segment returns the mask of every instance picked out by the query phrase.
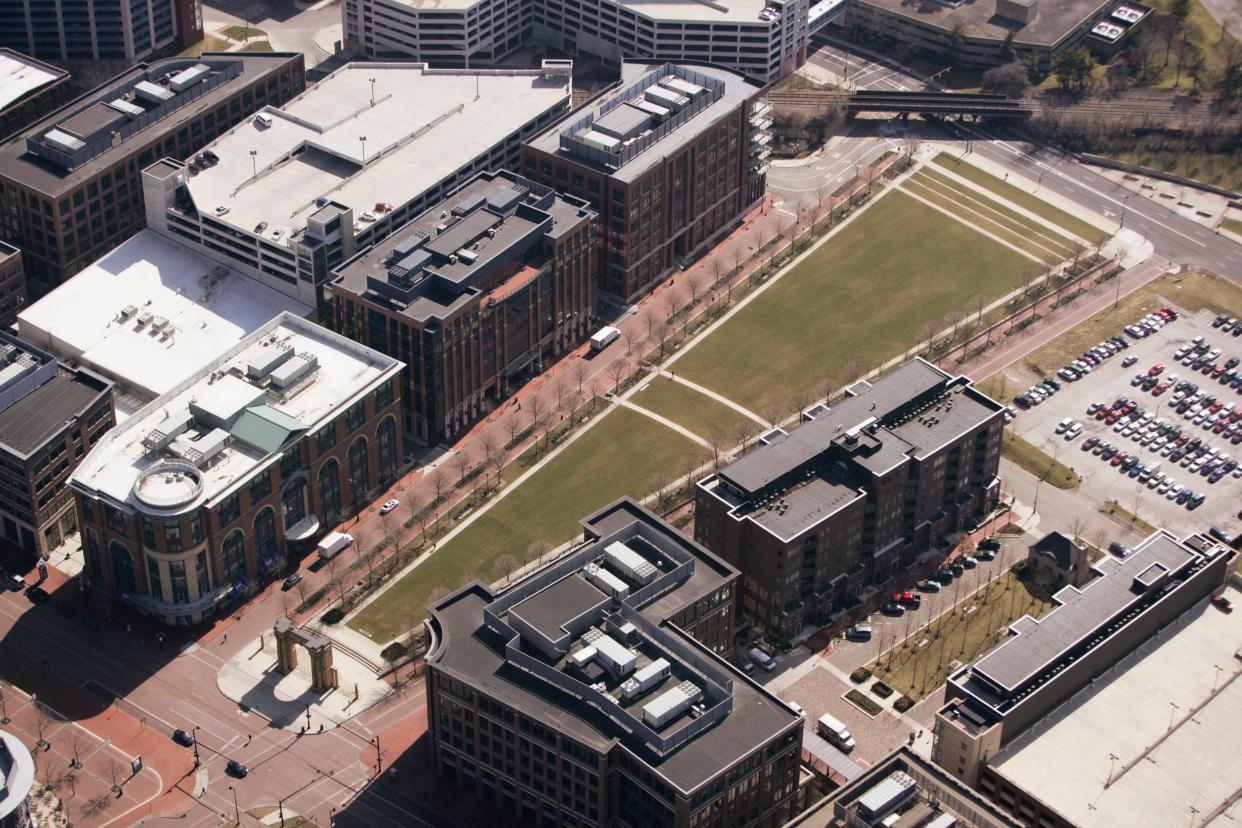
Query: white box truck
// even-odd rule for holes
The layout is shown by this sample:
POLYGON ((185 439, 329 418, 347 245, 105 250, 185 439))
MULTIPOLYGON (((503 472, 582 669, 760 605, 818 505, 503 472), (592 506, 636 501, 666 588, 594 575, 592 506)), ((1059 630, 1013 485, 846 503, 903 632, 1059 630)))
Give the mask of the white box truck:
POLYGON ((620 337, 620 331, 616 327, 610 326, 605 326, 590 337, 590 352, 595 353, 601 351, 620 337))
POLYGON ((842 751, 849 752, 855 747, 855 741, 850 733, 843 723, 828 714, 824 714, 817 722, 817 733, 842 751))
POLYGON ((338 532, 332 532, 325 536, 318 544, 318 554, 320 559, 326 561, 334 557, 353 542, 352 536, 346 533, 338 532))
POLYGON ((760 649, 755 648, 750 651, 750 655, 753 661, 757 663, 766 671, 770 672, 776 670, 776 664, 774 660, 760 649))

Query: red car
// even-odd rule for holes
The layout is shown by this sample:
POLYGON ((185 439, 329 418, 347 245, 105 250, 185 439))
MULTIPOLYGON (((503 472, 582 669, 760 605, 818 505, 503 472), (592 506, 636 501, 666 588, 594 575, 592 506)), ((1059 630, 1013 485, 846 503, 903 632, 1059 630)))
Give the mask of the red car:
POLYGON ((1169 386, 1167 383, 1161 383, 1156 386, 1152 391, 1153 396, 1159 396, 1166 392, 1169 386))
POLYGON ((1097 410, 1094 416, 1098 420, 1105 420, 1112 413, 1112 409, 1105 408, 1097 410))
POLYGON ((1223 365, 1219 365, 1212 369, 1211 373, 1211 377, 1217 379, 1227 370, 1223 365))
POLYGON ((1232 603, 1222 595, 1216 595, 1211 598, 1211 603, 1223 612, 1230 613, 1233 609, 1232 603))
POLYGON ((1215 424, 1211 430, 1215 433, 1222 433, 1228 423, 1222 419, 1215 424))
POLYGON ((1109 461, 1111 466, 1118 466, 1127 458, 1128 454, 1125 452, 1121 452, 1116 455, 1109 461))
POLYGON ((1175 309, 1167 306, 1162 308, 1158 311, 1160 315, 1164 317, 1166 320, 1171 321, 1178 317, 1178 311, 1175 309))
POLYGON ((1158 363, 1149 368, 1148 376, 1156 376, 1160 374, 1164 371, 1164 366, 1158 363))
POLYGON ((918 608, 921 604, 921 595, 913 592, 901 592, 895 593, 891 596, 891 603, 900 604, 908 608, 913 609, 918 608))

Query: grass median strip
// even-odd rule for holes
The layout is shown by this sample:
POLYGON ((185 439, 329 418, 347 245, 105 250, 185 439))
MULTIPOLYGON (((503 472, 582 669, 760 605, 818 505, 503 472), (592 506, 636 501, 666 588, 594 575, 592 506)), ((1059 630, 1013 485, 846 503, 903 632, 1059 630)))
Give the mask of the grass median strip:
POLYGON ((1072 469, 1049 455, 1041 449, 1006 430, 1003 439, 1003 453, 1006 458, 1048 483, 1058 488, 1067 490, 1077 488, 1081 479, 1072 469))
POLYGON ((552 548, 572 538, 582 517, 624 495, 645 496, 660 476, 671 479, 683 473, 687 457, 705 461, 707 453, 685 437, 644 415, 619 408, 548 463, 404 577, 393 584, 349 622, 377 642, 386 642, 406 629, 409 617, 423 617, 428 600, 437 588, 453 589, 475 576, 487 581, 503 578, 506 569, 519 567, 537 543, 552 548))
POLYGON ((951 328, 949 313, 1000 297, 1043 269, 1040 265, 898 190, 887 194, 678 360, 676 372, 759 413, 768 405, 787 406, 798 394, 817 393, 827 377, 843 382, 850 368, 871 369, 919 342, 925 324, 951 328))
POLYGON ((723 436, 728 443, 741 424, 753 424, 756 431, 762 427, 733 409, 686 385, 666 377, 658 376, 630 399, 635 404, 667 418, 705 439, 711 439, 714 433, 723 436))
POLYGON ((933 159, 934 163, 990 191, 995 195, 1042 217, 1053 224, 1093 244, 1105 240, 1110 235, 1094 225, 1043 200, 1036 195, 1025 191, 989 173, 974 165, 942 152, 933 159))

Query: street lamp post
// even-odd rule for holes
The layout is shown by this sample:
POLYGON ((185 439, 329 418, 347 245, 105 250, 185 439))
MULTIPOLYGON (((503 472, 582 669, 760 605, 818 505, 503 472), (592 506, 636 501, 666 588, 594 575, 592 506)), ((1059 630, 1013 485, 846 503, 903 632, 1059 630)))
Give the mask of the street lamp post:
POLYGON ((1173 728, 1174 720, 1176 713, 1181 708, 1175 703, 1170 700, 1169 704, 1171 708, 1171 713, 1170 717, 1169 730, 1171 731, 1173 728))
POLYGON ((238 804, 236 788, 230 784, 229 789, 232 793, 235 807, 235 818, 239 827, 240 828, 240 813, 238 804))
POLYGON ((372 77, 369 80, 371 92, 371 106, 375 106, 375 88, 376 78, 372 77))
POLYGON ((257 176, 257 151, 252 149, 248 152, 252 160, 252 178, 257 176))
POLYGON ((359 139, 361 144, 362 160, 362 165, 365 167, 366 160, 365 153, 366 136, 360 136, 359 139))
POLYGON ((201 763, 196 735, 199 728, 199 726, 194 726, 191 732, 193 747, 193 759, 195 768, 199 767, 201 763))

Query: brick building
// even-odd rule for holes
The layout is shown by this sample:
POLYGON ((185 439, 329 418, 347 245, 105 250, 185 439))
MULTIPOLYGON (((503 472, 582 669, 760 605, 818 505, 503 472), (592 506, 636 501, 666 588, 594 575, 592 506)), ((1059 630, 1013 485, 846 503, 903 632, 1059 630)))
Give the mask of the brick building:
POLYGON ((658 67, 626 63, 618 89, 584 110, 579 110, 523 146, 521 174, 562 192, 586 199, 600 215, 599 293, 627 303, 645 294, 678 267, 702 254, 723 234, 732 230, 763 195, 766 178, 766 105, 755 106, 761 86, 731 71, 704 65, 665 64, 658 67))
POLYGON ((399 362, 285 312, 109 432, 69 479, 78 502, 89 585, 169 624, 191 624, 213 614, 217 607, 254 591, 328 528, 370 502, 379 487, 395 479, 401 466, 399 362))
POLYGON ((146 58, 157 52, 179 51, 200 41, 203 35, 201 0, 27 0, 0 0, 0 46, 9 47, 44 60, 63 61, 122 61, 130 63, 146 58))
POLYGON ((45 114, 68 98, 70 94, 70 74, 63 69, 32 58, 8 48, 0 47, 0 139, 20 130, 45 114))
POLYGON ((595 215, 582 199, 560 196, 543 186, 507 172, 481 174, 448 200, 434 206, 383 241, 341 266, 325 290, 335 330, 405 362, 402 378, 406 433, 423 443, 449 439, 497 405, 546 363, 578 345, 590 332, 594 306, 595 215))
POLYGON ((23 551, 24 564, 33 564, 35 558, 45 556, 78 528, 72 494, 64 484, 85 455, 114 423, 111 383, 86 369, 64 366, 51 354, 0 331, 0 495, 0 537, 23 551))
POLYGON ((0 328, 8 330, 16 319, 18 312, 26 305, 26 281, 22 254, 19 249, 4 242, 0 242, 0 328))
POLYGON ((860 381, 831 409, 820 407, 799 427, 776 436, 697 484, 695 539, 743 571, 743 614, 759 627, 778 636, 793 637, 806 624, 822 623, 830 613, 846 606, 867 585, 885 582, 929 552, 945 534, 963 529, 995 506, 999 492, 998 473, 1003 423, 1002 406, 977 391, 965 377, 954 377, 917 358, 870 384, 860 381))
POLYGON ((476 581, 435 604, 428 624, 432 637, 426 672, 430 745, 437 774, 530 825, 578 827, 629 825, 647 828, 702 828, 781 825, 788 818, 797 783, 803 716, 730 665, 724 658, 731 648, 738 572, 629 499, 623 499, 584 520, 584 540, 555 563, 497 593, 476 581))
POLYGON ((22 247, 31 293, 42 295, 143 228, 144 214, 141 175, 143 169, 166 155, 185 159, 260 107, 285 102, 304 88, 303 58, 300 53, 222 53, 141 63, 0 144, 0 238, 22 247))

